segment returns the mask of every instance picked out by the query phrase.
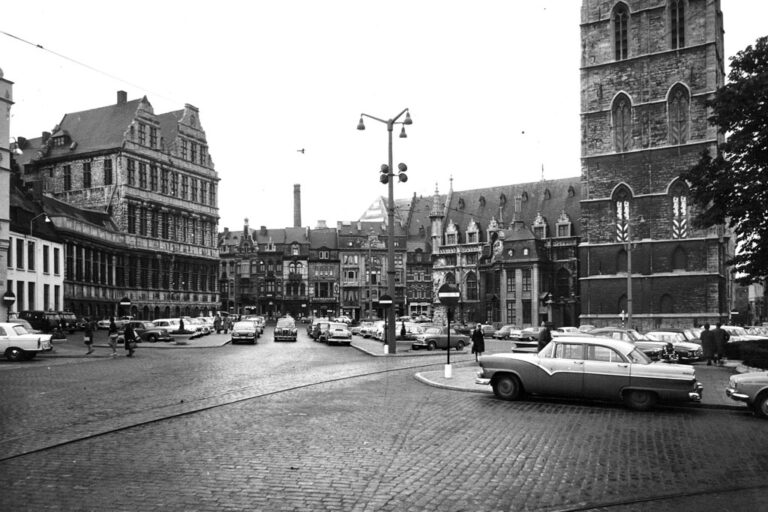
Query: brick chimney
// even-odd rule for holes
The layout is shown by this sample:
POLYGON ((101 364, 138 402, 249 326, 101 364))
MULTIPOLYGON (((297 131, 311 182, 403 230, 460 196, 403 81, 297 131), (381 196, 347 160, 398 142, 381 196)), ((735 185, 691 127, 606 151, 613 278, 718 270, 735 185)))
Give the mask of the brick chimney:
POLYGON ((118 90, 117 93, 117 104, 119 105, 126 104, 127 102, 127 93, 126 91, 118 90))
POLYGON ((301 205, 300 184, 294 184, 294 227, 301 227, 301 205))

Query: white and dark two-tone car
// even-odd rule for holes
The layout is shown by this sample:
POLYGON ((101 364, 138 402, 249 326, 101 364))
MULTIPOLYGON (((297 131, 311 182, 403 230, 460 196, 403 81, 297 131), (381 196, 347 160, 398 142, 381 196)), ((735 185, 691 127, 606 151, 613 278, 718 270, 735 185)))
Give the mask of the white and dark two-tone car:
POLYGON ((730 398, 737 401, 745 403, 759 418, 768 418, 768 371, 751 372, 734 375, 729 378, 729 383, 726 389, 726 395, 730 398))
POLYGON ((0 323, 0 352, 10 361, 14 361, 31 360, 39 353, 51 351, 52 347, 51 340, 52 334, 31 333, 20 323, 8 322, 10 323, 0 323))
POLYGON ((692 366, 654 362, 633 343, 608 338, 573 336, 556 336, 540 353, 504 353, 480 356, 479 363, 482 369, 477 375, 476 384, 490 385, 497 397, 509 400, 519 399, 526 395, 565 397, 611 401, 622 401, 631 408, 638 410, 648 410, 658 402, 697 402, 701 400, 703 387, 696 379, 692 366))

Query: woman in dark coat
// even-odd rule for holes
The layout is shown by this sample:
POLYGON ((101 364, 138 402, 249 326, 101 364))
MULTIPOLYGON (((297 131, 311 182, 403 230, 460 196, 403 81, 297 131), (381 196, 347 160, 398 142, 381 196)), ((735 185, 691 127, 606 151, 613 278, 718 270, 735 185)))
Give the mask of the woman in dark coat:
POLYGON ((712 365, 712 362, 715 357, 716 346, 716 342, 714 333, 710 330, 710 326, 707 322, 704 325, 704 330, 701 332, 700 337, 702 344, 702 348, 703 356, 707 361, 707 365, 712 365))
POLYGON ((476 362, 478 359, 478 355, 481 355, 485 351, 484 337, 481 326, 480 324, 477 324, 473 332, 471 337, 473 344, 472 349, 472 353, 475 354, 476 362))

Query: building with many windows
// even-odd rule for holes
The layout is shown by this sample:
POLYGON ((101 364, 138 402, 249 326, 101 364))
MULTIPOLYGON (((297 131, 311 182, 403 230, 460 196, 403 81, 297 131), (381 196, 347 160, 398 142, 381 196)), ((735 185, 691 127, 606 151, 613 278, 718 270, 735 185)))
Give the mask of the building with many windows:
POLYGON ((65 115, 53 130, 35 139, 17 138, 15 169, 26 190, 32 191, 45 207, 56 209, 47 213, 62 235, 66 256, 65 307, 85 316, 103 316, 117 313, 120 301, 130 300, 130 313, 145 318, 207 313, 218 308, 217 195, 218 177, 213 165, 197 108, 188 104, 181 110, 156 115, 146 97, 128 102, 126 92, 118 91, 116 104, 65 115))

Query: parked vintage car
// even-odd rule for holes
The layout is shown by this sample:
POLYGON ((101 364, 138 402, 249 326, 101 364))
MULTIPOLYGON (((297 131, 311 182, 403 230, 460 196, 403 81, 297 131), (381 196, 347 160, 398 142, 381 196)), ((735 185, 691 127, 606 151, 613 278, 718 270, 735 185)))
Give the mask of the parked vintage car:
POLYGON ((618 327, 605 327, 589 331, 589 334, 600 337, 605 337, 630 342, 635 345, 654 361, 658 359, 667 342, 653 340, 633 329, 629 329, 618 327))
POLYGON ((256 331, 256 327, 252 321, 240 321, 233 324, 231 332, 231 340, 232 344, 243 342, 247 342, 255 345, 257 336, 256 331))
POLYGON ((352 329, 353 334, 358 334, 364 337, 364 338, 368 338, 372 336, 373 330, 375 326, 375 320, 362 320, 356 327, 357 333, 355 333, 355 328, 352 329))
POLYGON ((146 341, 152 343, 161 341, 164 342, 171 342, 173 339, 166 328, 158 327, 151 321, 131 321, 125 323, 118 331, 118 336, 117 343, 124 343, 124 334, 125 328, 129 325, 133 327, 134 331, 141 341, 146 341))
POLYGON ((756 416, 763 418, 768 418, 768 372, 749 372, 731 376, 726 391, 726 395, 734 400, 746 403, 748 407, 752 409, 756 416))
POLYGON ((347 324, 342 322, 331 322, 326 330, 320 334, 319 340, 328 344, 344 344, 348 345, 351 344, 351 333, 347 326, 347 324))
POLYGON ((519 339, 522 330, 517 326, 510 324, 504 325, 493 333, 492 336, 494 339, 505 340, 512 340, 519 339))
POLYGON ((440 349, 445 350, 448 346, 448 339, 450 334, 450 348, 454 348, 458 351, 471 344, 469 336, 459 333, 451 327, 450 332, 447 327, 429 327, 423 333, 418 335, 412 344, 412 349, 417 350, 423 348, 430 350, 440 349))
POLYGON ((675 352, 680 362, 694 362, 702 359, 703 355, 700 339, 696 338, 693 334, 689 332, 690 338, 690 342, 684 330, 674 329, 659 329, 644 333, 650 339, 667 343, 672 343, 675 352), (698 343, 691 340, 698 340, 698 343))
POLYGON ((481 356, 479 362, 482 369, 477 375, 476 384, 491 385, 496 396, 508 400, 515 400, 527 395, 568 397, 615 401, 622 401, 632 409, 647 410, 653 407, 657 401, 670 402, 697 402, 701 400, 703 387, 696 379, 693 367, 687 365, 669 364, 651 361, 640 349, 630 342, 600 337, 561 336, 553 339, 541 352, 528 354, 506 353, 481 356))
POLYGON ((51 334, 37 334, 29 333, 22 324, 11 322, 0 323, 0 352, 10 361, 32 360, 38 353, 52 351, 51 334))
MULTIPOLYGON (((124 327, 125 323, 133 320, 133 316, 121 316, 119 317, 115 317, 115 323, 117 328, 120 329, 124 327)), ((97 328, 103 330, 109 329, 110 322, 110 318, 105 318, 97 321, 97 328)))
POLYGON ((407 321, 403 322, 402 321, 397 323, 395 331, 396 331, 396 340, 402 340, 411 341, 415 340, 418 335, 424 332, 425 328, 421 325, 411 321, 407 321), (405 327, 405 335, 402 333, 403 327, 405 327))
POLYGON ((278 318, 274 331, 274 342, 283 341, 288 341, 297 342, 297 328, 294 319, 289 316, 278 318))

